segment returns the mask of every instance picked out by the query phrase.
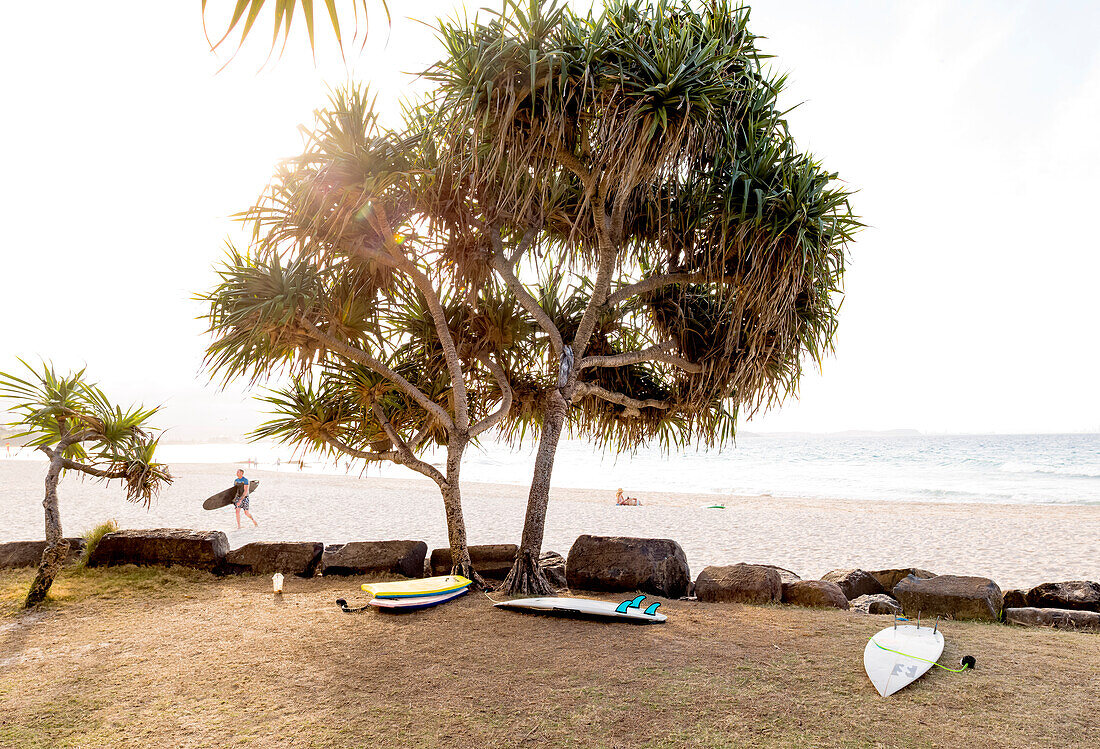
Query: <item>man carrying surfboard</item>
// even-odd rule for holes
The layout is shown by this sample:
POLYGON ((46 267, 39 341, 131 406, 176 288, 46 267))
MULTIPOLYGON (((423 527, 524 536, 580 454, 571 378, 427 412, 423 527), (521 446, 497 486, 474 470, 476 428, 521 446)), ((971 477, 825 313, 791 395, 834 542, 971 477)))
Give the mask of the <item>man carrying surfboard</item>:
POLYGON ((249 480, 245 477, 243 469, 238 469, 236 473, 236 478, 233 485, 240 487, 234 500, 234 504, 237 524, 237 528, 241 529, 241 522, 240 515, 242 510, 247 517, 258 527, 258 524, 249 511, 249 480))

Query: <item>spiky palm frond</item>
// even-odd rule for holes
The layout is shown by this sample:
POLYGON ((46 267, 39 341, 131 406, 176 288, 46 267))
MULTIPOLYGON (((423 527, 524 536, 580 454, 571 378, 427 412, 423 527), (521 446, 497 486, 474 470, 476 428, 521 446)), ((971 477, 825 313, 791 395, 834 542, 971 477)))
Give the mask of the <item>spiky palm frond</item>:
MULTIPOLYGON (((315 55, 315 14, 313 0, 278 0, 270 5, 264 0, 236 0, 225 30, 221 37, 215 40, 207 33, 207 39, 212 50, 216 50, 230 38, 234 31, 240 26, 239 38, 236 45, 238 51, 253 31, 263 8, 273 6, 273 29, 269 56, 273 54, 281 36, 283 41, 280 55, 289 38, 293 20, 300 15, 305 23, 311 52, 315 55)), ((324 0, 328 23, 333 32, 342 55, 344 54, 344 40, 338 7, 351 7, 354 24, 353 41, 360 38, 360 49, 366 44, 368 28, 368 0, 354 0, 338 3, 334 0, 324 0), (363 25, 361 35, 359 28, 360 19, 363 25)), ((201 8, 204 29, 206 29, 208 0, 202 0, 201 8)), ((388 22, 391 22, 387 0, 380 0, 388 22)))
POLYGON ((63 457, 73 462, 73 469, 90 476, 109 481, 119 479, 125 484, 128 500, 149 505, 162 487, 173 480, 167 466, 155 461, 155 451, 159 441, 146 424, 160 409, 134 406, 125 409, 112 403, 100 388, 85 379, 85 369, 60 375, 51 364, 44 362, 39 370, 20 359, 27 372, 21 377, 0 371, 0 401, 8 401, 8 412, 17 418, 5 425, 20 430, 17 437, 28 437, 27 445, 51 451, 60 448, 63 457))

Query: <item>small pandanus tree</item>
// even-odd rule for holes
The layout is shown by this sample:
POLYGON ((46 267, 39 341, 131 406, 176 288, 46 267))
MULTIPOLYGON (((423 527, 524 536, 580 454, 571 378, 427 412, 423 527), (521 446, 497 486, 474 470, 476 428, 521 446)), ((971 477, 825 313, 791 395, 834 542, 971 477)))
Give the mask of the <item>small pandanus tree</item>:
POLYGON ((449 239, 443 232, 423 232, 424 162, 431 159, 418 138, 381 129, 361 88, 335 93, 328 108, 317 113, 318 120, 302 156, 285 162, 259 203, 242 216, 254 226, 253 241, 246 254, 233 249, 219 270, 220 284, 199 298, 209 306, 206 316, 213 339, 206 358, 210 370, 228 380, 245 374, 256 381, 289 367, 291 384, 266 398, 276 416, 255 434, 365 461, 390 461, 415 470, 438 484, 444 501, 454 571, 483 584, 471 565, 461 504, 460 471, 464 450, 473 439, 496 426, 510 409, 512 391, 505 367, 525 350, 524 337, 530 328, 519 306, 498 294, 474 293, 460 283, 440 251, 449 239), (434 444, 446 447, 446 464, 442 470, 420 458, 420 452, 434 444))
POLYGON ((46 544, 40 564, 25 600, 25 607, 30 608, 44 600, 69 552, 69 543, 63 536, 57 487, 65 472, 72 471, 97 480, 122 482, 128 500, 148 507, 161 488, 172 481, 168 468, 154 459, 158 439, 145 424, 159 409, 134 407, 125 410, 112 404, 102 390, 84 378, 84 370, 62 375, 45 362, 39 371, 22 361, 27 371, 22 377, 0 372, 0 400, 7 401, 7 410, 17 418, 6 425, 20 430, 16 438, 27 438, 26 444, 42 452, 48 459, 44 499, 46 544))
POLYGON ((748 9, 720 0, 703 3, 615 0, 582 16, 559 2, 505 0, 505 10, 487 22, 459 20, 439 26, 447 56, 425 74, 439 85, 433 102, 441 146, 439 187, 453 208, 446 219, 480 240, 448 247, 449 256, 468 279, 494 274, 516 296, 549 344, 538 405, 513 410, 541 431, 520 550, 504 589, 514 593, 544 593, 548 587, 538 568, 554 455, 565 425, 628 448, 658 436, 666 445, 692 439, 711 444, 732 436, 736 416, 773 405, 796 390, 805 359, 819 363, 833 343, 847 243, 859 225, 848 204, 849 192, 812 157, 798 150, 776 101, 785 80, 768 72, 748 26, 748 9), (558 293, 545 293, 547 277, 531 254, 552 259, 553 273, 566 274, 567 306, 558 293))

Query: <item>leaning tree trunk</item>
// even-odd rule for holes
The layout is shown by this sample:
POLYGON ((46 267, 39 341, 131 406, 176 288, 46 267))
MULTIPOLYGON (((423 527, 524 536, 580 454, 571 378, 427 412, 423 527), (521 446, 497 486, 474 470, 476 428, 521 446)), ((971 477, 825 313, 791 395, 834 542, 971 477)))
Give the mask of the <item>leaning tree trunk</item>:
POLYGON ((550 595, 555 590, 541 570, 539 560, 541 554, 554 459, 568 409, 567 403, 559 390, 554 389, 548 404, 537 453, 521 541, 513 566, 501 587, 502 592, 517 595, 550 595))
POLYGON ((63 536, 60 518, 57 489, 62 465, 62 454, 59 450, 51 456, 48 472, 45 481, 45 496, 44 500, 46 544, 41 561, 24 603, 24 608, 32 608, 44 600, 55 578, 63 565, 69 550, 69 543, 63 536))
POLYGON ((471 580, 476 588, 487 589, 487 584, 473 568, 468 545, 461 503, 460 484, 460 471, 462 457, 467 441, 461 438, 452 438, 448 443, 447 456, 446 485, 441 487, 445 509, 452 563, 451 574, 463 576, 471 580))

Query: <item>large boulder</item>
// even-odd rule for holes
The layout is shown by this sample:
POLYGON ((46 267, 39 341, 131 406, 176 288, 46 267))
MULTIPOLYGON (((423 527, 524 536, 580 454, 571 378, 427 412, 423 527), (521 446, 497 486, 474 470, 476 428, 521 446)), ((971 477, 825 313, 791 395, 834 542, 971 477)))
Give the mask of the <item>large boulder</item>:
POLYGON ((882 614, 901 615, 903 612, 901 605, 893 598, 885 594, 876 594, 872 595, 863 595, 849 602, 852 610, 870 614, 882 614))
POLYGON ((759 565, 738 564, 727 566, 708 566, 700 573, 695 584, 695 594, 699 601, 716 602, 736 602, 750 604, 762 604, 778 602, 782 599, 782 585, 780 573, 773 568, 759 565))
MULTIPOLYGON (((474 569, 481 575, 488 578, 502 580, 506 577, 513 564, 518 548, 516 544, 494 544, 492 545, 476 545, 468 547, 474 569)), ((444 575, 449 574, 452 567, 452 556, 449 548, 433 549, 430 558, 430 567, 432 575, 444 575)))
POLYGON ((867 571, 882 587, 885 593, 891 593, 896 585, 902 580, 911 575, 923 579, 935 577, 937 574, 918 568, 896 568, 871 571, 867 571))
POLYGON ((956 620, 967 619, 998 622, 1002 608, 1002 594, 996 583, 986 578, 946 575, 924 578, 911 575, 898 583, 893 590, 894 595, 901 604, 906 615, 911 617, 919 614, 925 618, 939 616, 956 620))
POLYGON ((799 575, 789 570, 772 565, 763 564, 761 565, 752 565, 772 569, 779 573, 782 585, 785 585, 802 579, 799 575))
POLYGON ((1024 626, 1044 626, 1058 629, 1077 630, 1100 632, 1100 613, 1089 611, 1048 608, 1024 607, 1004 609, 1006 623, 1024 626))
POLYGON ((325 545, 320 542, 255 542, 227 552, 225 568, 227 572, 251 574, 271 574, 277 572, 305 577, 312 577, 321 558, 325 545))
POLYGON ((618 591, 637 590, 677 599, 686 594, 690 581, 690 574, 685 552, 675 540, 581 535, 575 542, 569 552, 566 565, 566 576, 569 587, 575 589, 618 591))
POLYGON ((831 571, 822 576, 821 580, 836 583, 849 601, 862 596, 882 594, 886 592, 877 579, 869 573, 860 569, 841 569, 831 571))
POLYGON ((1026 591, 1010 589, 1003 592, 1003 609, 1014 608, 1019 608, 1028 607, 1027 596, 1026 591))
POLYGON ((422 576, 427 552, 427 544, 422 541, 399 540, 395 541, 365 541, 325 546, 319 567, 321 575, 358 575, 384 573, 389 573, 418 578, 422 576))
POLYGON ((88 562, 89 566, 109 566, 130 564, 141 565, 168 566, 175 565, 217 571, 222 568, 228 549, 228 539, 222 531, 200 531, 185 529, 130 529, 117 531, 104 535, 95 548, 88 562))
POLYGON ((1066 581, 1068 582, 1044 583, 1029 590, 1026 596, 1027 603, 1029 607, 1064 609, 1100 612, 1100 584, 1089 581, 1066 581))
POLYGON ((556 552, 550 551, 546 551, 541 553, 539 561, 539 567, 551 585, 557 589, 563 589, 568 587, 566 572, 566 559, 556 552))
MULTIPOLYGON (((10 569, 26 567, 37 567, 40 563, 47 541, 17 541, 0 544, 0 569, 10 569)), ((85 544, 84 538, 67 538, 70 545, 66 561, 70 564, 75 562, 83 551, 85 544)))
POLYGON ((843 591, 837 583, 821 580, 800 580, 782 585, 782 603, 806 607, 849 609, 849 602, 843 591))

